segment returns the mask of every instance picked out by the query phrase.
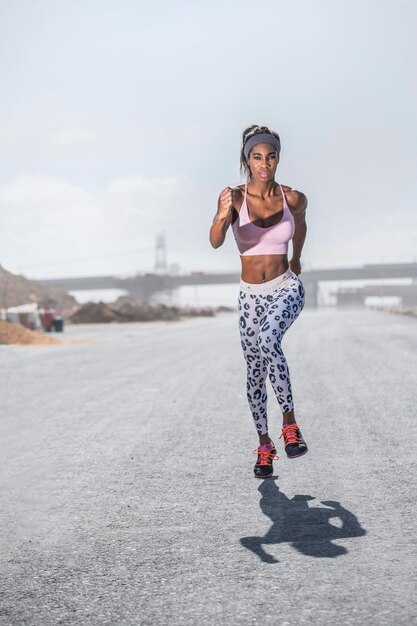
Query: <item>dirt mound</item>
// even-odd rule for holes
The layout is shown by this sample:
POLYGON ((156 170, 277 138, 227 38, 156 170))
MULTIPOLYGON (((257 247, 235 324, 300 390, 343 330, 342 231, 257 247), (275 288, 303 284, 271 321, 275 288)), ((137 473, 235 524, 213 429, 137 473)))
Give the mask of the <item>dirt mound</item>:
POLYGON ((411 316, 417 318, 417 307, 395 306, 372 306, 371 309, 394 313, 411 316))
POLYGON ((97 323, 104 323, 121 322, 126 321, 123 315, 120 314, 103 302, 95 303, 90 302, 83 305, 70 317, 69 321, 74 324, 97 323))
POLYGON ((180 309, 176 307, 171 307, 163 304, 147 301, 139 301, 126 296, 123 296, 110 305, 112 309, 125 317, 127 321, 139 321, 162 320, 176 320, 180 318, 180 309))
POLYGON ((130 319, 130 321, 167 320, 178 320, 183 317, 206 316, 215 316, 215 310, 213 307, 175 306, 170 306, 160 303, 152 301, 140 301, 128 296, 121 296, 115 302, 110 304, 111 308, 121 313, 130 319))
POLYGON ((69 321, 74 324, 89 323, 103 323, 143 321, 160 320, 174 320, 179 319, 179 311, 174 307, 168 307, 162 304, 147 302, 141 302, 125 298, 123 298, 111 304, 101 303, 87 303, 83 305, 70 317, 69 321))
POLYGON ((46 308, 55 307, 71 307, 77 304, 76 300, 64 290, 53 287, 48 287, 36 281, 30 280, 20 275, 13 274, 5 269, 0 264, 0 308, 6 308, 34 302, 38 303, 40 307, 46 308))
POLYGON ((68 320, 73 324, 88 323, 136 322, 147 321, 155 321, 159 320, 170 321, 176 321, 180 320, 184 317, 205 316, 214 316, 216 312, 210 307, 184 307, 168 306, 161 303, 146 301, 138 301, 128 297, 123 296, 112 304, 98 303, 88 303, 81 306, 68 320))
POLYGON ((15 345, 27 345, 58 344, 62 343, 59 340, 45 335, 39 332, 33 331, 26 328, 21 324, 6 322, 0 319, 0 344, 15 345))
POLYGON ((180 308, 180 312, 181 316, 186 317, 215 317, 215 312, 212 307, 200 307, 188 306, 184 306, 180 308))

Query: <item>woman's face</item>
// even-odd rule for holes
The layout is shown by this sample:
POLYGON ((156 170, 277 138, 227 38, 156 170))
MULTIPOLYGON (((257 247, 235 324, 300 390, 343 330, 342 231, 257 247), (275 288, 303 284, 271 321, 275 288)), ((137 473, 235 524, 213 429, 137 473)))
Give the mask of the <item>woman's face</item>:
POLYGON ((275 174, 279 161, 279 157, 275 148, 270 143, 260 143, 254 145, 249 154, 247 162, 251 172, 251 178, 263 181, 274 180, 275 174))

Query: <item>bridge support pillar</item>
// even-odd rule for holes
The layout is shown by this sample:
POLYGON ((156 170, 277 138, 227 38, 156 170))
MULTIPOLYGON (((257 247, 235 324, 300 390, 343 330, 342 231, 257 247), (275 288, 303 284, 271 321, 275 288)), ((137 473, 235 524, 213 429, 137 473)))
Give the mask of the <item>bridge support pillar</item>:
POLYGON ((318 308, 318 281, 308 281, 303 279, 302 274, 300 277, 305 289, 305 306, 309 308, 318 308))

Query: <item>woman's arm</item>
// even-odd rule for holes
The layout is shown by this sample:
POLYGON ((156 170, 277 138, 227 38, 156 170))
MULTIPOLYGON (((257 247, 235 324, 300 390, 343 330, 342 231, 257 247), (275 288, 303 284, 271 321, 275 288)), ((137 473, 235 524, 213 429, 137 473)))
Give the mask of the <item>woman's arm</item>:
POLYGON ((221 192, 218 201, 218 207, 217 212, 210 230, 209 240, 213 248, 218 248, 224 243, 227 231, 232 221, 234 192, 232 188, 228 187, 221 192))
POLYGON ((291 270, 298 275, 301 271, 301 261, 300 263, 302 249, 306 238, 307 230, 307 226, 305 217, 308 201, 306 196, 301 192, 294 190, 287 193, 288 203, 294 218, 295 230, 292 240, 293 252, 292 257, 289 263, 291 270))

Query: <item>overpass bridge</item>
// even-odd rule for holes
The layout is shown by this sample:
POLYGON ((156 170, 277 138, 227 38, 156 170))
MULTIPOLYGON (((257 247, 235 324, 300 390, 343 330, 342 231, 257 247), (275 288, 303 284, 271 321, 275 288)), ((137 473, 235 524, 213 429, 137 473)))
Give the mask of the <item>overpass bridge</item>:
MULTIPOLYGON (((230 284, 238 284, 240 279, 240 273, 212 273, 196 272, 186 275, 154 274, 150 273, 124 278, 109 275, 104 276, 77 277, 46 279, 38 281, 45 285, 59 287, 66 290, 117 289, 124 289, 133 297, 140 299, 147 299, 157 292, 174 290, 185 285, 230 284)), ((318 283, 325 281, 356 280, 383 280, 405 278, 411 278, 417 283, 417 263, 390 263, 386 264, 367 264, 355 267, 302 270, 300 277, 306 289, 306 306, 313 307, 318 307, 318 283)))

